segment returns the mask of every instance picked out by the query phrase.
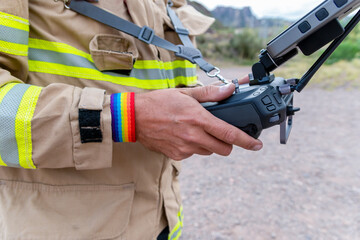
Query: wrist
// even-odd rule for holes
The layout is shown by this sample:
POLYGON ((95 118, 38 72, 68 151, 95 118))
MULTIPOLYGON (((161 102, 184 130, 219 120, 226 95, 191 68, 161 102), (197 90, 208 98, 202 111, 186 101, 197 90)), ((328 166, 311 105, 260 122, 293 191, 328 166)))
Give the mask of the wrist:
POLYGON ((134 99, 135 93, 119 93, 111 95, 111 106, 112 122, 113 142, 136 142, 135 133, 135 108, 134 99))

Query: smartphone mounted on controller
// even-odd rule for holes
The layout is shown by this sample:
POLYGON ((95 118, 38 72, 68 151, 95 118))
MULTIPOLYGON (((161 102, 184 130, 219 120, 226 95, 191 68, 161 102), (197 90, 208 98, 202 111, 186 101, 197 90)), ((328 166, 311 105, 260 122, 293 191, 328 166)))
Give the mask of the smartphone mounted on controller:
POLYGON ((337 48, 354 28, 358 23, 360 19, 360 11, 355 15, 345 28, 340 24, 339 20, 349 14, 360 6, 360 0, 326 0, 316 7, 302 18, 296 22, 278 36, 268 43, 266 49, 261 50, 259 57, 259 61, 252 66, 252 72, 250 75, 250 84, 246 86, 239 86, 231 97, 222 102, 214 103, 208 103, 204 105, 212 114, 241 129, 255 138, 259 137, 263 129, 269 128, 273 126, 280 125, 280 141, 283 145, 287 143, 293 124, 293 116, 301 109, 293 107, 294 95, 294 91, 301 92, 321 66, 337 48), (332 41, 332 43, 304 76, 300 78, 286 79, 274 76, 271 72, 275 70, 281 65, 289 60, 297 54, 299 49, 304 55, 309 56, 332 41))

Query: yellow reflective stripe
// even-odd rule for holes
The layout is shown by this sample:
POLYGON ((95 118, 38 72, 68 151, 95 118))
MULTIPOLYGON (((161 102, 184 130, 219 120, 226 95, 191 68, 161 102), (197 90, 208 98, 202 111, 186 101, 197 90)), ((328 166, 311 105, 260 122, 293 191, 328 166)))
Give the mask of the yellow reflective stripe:
MULTIPOLYGON (((1 103, 6 94, 17 84, 19 83, 9 83, 0 88, 0 103, 1 103)), ((0 166, 7 166, 7 165, 2 159, 0 154, 0 156, 0 166)))
POLYGON ((93 62, 91 55, 75 48, 67 44, 57 42, 53 42, 39 39, 29 38, 29 47, 32 48, 46 50, 62 53, 74 54, 75 55, 80 56, 85 58, 91 62, 93 62))
POLYGON ((7 166, 5 162, 2 160, 1 155, 0 156, 0 166, 7 166))
POLYGON ((29 32, 29 21, 26 19, 13 15, 2 12, 0 12, 0 25, 1 25, 5 26, 22 30, 29 32))
POLYGON ((158 89, 173 88, 180 84, 187 85, 194 85, 197 81, 197 77, 195 73, 196 66, 185 60, 177 60, 173 62, 165 62, 154 60, 139 60, 135 62, 134 69, 130 76, 117 74, 113 74, 110 72, 103 73, 96 68, 92 59, 91 55, 66 44, 37 39, 29 38, 29 45, 30 50, 29 61, 29 71, 36 72, 59 75, 63 76, 100 81, 104 81, 127 86, 148 89, 158 89), (41 52, 42 50, 50 52, 44 57, 45 52, 41 52), (167 73, 164 71, 172 71, 167 73), (142 69, 146 72, 141 72, 142 69), (54 55, 56 53, 61 55, 54 55), (193 75, 188 77, 187 75, 193 75))
POLYGON ((26 45, 14 43, 7 42, 0 40, 0 51, 3 52, 10 54, 24 56, 28 56, 28 46, 26 45))
POLYGON ((197 82, 197 76, 187 77, 182 76, 178 76, 173 79, 169 79, 169 86, 170 88, 174 88, 178 85, 181 84, 187 86, 195 85, 197 82))
POLYGON ((188 61, 182 60, 178 60, 171 62, 165 62, 154 60, 137 60, 134 65, 134 68, 137 69, 157 69, 172 70, 178 68, 196 68, 196 65, 193 64, 188 61))
MULTIPOLYGON (((29 38, 29 47, 32 48, 52 51, 62 53, 67 53, 77 55, 83 57, 87 59, 91 62, 93 62, 91 55, 83 51, 76 49, 76 48, 64 43, 54 42, 39 39, 29 38)), ((172 70, 176 68, 196 68, 196 66, 188 61, 182 60, 178 60, 171 62, 165 62, 154 60, 137 60, 134 65, 134 68, 139 69, 159 69, 172 70)))
POLYGON ((15 134, 18 147, 19 157, 19 162, 21 167, 28 169, 36 169, 36 168, 32 160, 32 146, 31 127, 31 123, 38 99, 42 89, 42 87, 30 86, 26 91, 22 98, 16 117, 15 122, 15 134))
POLYGON ((6 94, 16 85, 20 83, 9 83, 0 88, 0 103, 1 103, 6 94))
POLYGON ((168 239, 171 240, 178 240, 180 237, 182 233, 182 229, 179 229, 183 227, 181 226, 180 222, 178 222, 173 230, 170 234, 168 239), (176 237, 175 235, 176 233, 176 237))
POLYGON ((171 240, 178 240, 180 237, 182 233, 183 223, 183 208, 184 207, 180 206, 180 209, 177 215, 178 219, 178 221, 174 228, 169 235, 168 239, 171 240))
MULTIPOLYGON (((83 57, 87 59, 91 62, 94 62, 91 55, 87 53, 77 49, 65 43, 53 42, 39 39, 29 38, 29 47, 32 48, 52 51, 61 53, 65 53, 72 54, 83 57)), ((188 61, 182 60, 178 60, 171 62, 165 62, 154 60, 137 60, 134 65, 134 69, 159 69, 172 70, 176 68, 196 68, 196 66, 188 61)))
POLYGON ((29 71, 36 72, 51 74, 59 75, 77 78, 110 82, 116 84, 146 89, 162 89, 170 87, 175 87, 176 83, 192 84, 196 83, 197 78, 196 76, 190 77, 179 76, 172 79, 141 80, 131 77, 123 76, 125 77, 114 76, 108 75, 101 72, 97 70, 87 68, 68 66, 60 64, 29 60, 29 71))

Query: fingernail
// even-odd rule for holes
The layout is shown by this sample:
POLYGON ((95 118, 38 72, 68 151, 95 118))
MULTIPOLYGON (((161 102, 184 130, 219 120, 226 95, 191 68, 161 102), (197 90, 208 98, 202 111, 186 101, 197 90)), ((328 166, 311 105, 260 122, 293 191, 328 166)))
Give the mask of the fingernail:
POLYGON ((251 149, 254 151, 258 151, 262 149, 263 147, 263 145, 256 145, 251 149))
POLYGON ((220 87, 220 92, 226 92, 230 89, 233 88, 234 85, 232 84, 227 84, 220 87))

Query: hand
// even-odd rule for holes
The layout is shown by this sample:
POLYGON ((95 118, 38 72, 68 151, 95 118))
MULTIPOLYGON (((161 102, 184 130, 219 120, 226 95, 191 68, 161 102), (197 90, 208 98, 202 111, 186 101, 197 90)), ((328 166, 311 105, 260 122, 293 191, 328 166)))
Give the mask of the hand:
POLYGON ((195 154, 206 155, 210 155, 215 152, 220 155, 227 156, 231 153, 233 145, 241 147, 245 149, 256 151, 262 149, 262 142, 254 139, 237 128, 219 119, 214 116, 199 104, 199 102, 214 102, 222 100, 232 95, 236 87, 232 84, 220 87, 216 86, 210 86, 186 89, 172 89, 160 90, 142 94, 136 94, 135 99, 136 133, 137 140, 150 150, 162 153, 175 160, 183 160, 195 154))

